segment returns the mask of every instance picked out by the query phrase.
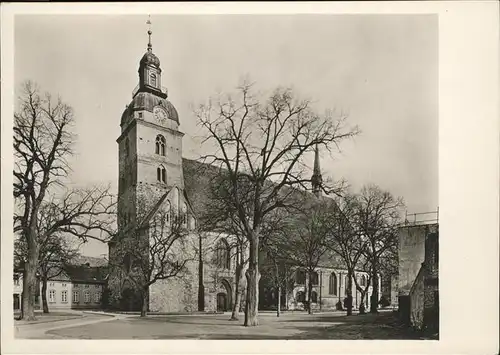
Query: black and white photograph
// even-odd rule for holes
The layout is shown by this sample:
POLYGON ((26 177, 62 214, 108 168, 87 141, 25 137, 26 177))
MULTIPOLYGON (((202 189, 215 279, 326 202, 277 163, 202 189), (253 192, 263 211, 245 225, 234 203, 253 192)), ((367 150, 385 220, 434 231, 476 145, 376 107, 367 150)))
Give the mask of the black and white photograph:
MULTIPOLYGON (((442 310, 450 293, 441 294, 443 254, 454 252, 446 232, 440 239, 440 222, 455 218, 442 203, 442 129, 440 85, 440 15, 431 12, 357 13, 178 13, 139 11, 132 13, 16 13, 12 20, 12 126, 2 125, 2 137, 9 136, 2 150, 2 188, 11 197, 13 228, 2 225, 2 245, 10 243, 9 262, 2 261, 2 310, 9 309, 13 340, 403 340, 434 344, 442 339, 442 310)), ((463 284, 455 313, 468 306, 487 313, 472 278, 463 284)), ((468 237, 480 243, 479 235, 468 237)))

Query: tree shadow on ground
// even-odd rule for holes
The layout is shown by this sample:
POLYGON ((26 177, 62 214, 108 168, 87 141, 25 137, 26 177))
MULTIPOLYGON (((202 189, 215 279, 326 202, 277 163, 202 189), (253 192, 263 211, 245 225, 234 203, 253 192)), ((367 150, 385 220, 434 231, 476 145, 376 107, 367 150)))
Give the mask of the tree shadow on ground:
POLYGON ((331 325, 302 327, 293 326, 289 327, 300 331, 293 339, 331 339, 354 340, 371 340, 369 339, 388 340, 431 340, 438 339, 421 331, 417 331, 401 323, 398 318, 396 313, 380 313, 374 314, 329 317, 318 317, 310 320, 300 319, 287 321, 290 323, 305 323, 309 322, 320 323, 331 323, 331 325))

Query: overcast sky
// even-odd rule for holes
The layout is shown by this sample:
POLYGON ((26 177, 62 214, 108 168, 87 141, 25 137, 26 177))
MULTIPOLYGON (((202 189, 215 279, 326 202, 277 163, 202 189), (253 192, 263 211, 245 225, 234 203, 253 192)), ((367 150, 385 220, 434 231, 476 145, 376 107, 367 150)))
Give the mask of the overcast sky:
MULTIPOLYGON (((363 133, 353 141, 342 145, 342 152, 331 156, 323 153, 321 161, 323 174, 336 179, 344 177, 355 190, 367 183, 374 183, 405 199, 409 213, 434 211, 438 205, 438 39, 437 15, 331 15, 259 16, 255 15, 169 16, 152 15, 153 51, 161 60, 162 84, 169 89, 169 98, 180 114, 181 131, 185 132, 183 157, 192 158, 201 153, 193 137, 197 129, 190 107, 205 100, 217 91, 232 91, 242 77, 249 75, 259 89, 267 90, 279 85, 292 86, 302 97, 313 98, 318 109, 335 108, 349 112, 349 120, 360 127, 363 133)), ((120 117, 138 81, 138 66, 147 44, 146 16, 59 16, 17 16, 15 20, 15 82, 18 86, 27 78, 36 81, 43 89, 59 95, 75 109, 77 139, 71 179, 77 185, 92 183, 111 183, 116 190, 118 171, 118 149, 116 140, 120 132, 120 117)), ((107 246, 89 242, 82 252, 96 256, 107 251, 107 246)))

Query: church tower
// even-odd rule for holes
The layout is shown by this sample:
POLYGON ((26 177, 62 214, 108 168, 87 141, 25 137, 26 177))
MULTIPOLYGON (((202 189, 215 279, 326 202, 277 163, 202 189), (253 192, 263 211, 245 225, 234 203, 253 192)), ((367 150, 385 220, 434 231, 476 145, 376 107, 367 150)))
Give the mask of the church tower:
MULTIPOLYGON (((149 39, 146 52, 140 60, 138 72, 139 82, 132 94, 133 98, 122 114, 121 121, 121 134, 117 140, 119 152, 118 223, 119 231, 133 230, 137 225, 138 204, 141 198, 159 200, 164 193, 174 187, 181 191, 183 190, 182 162, 182 140, 183 134, 179 130, 179 119, 177 111, 167 98, 167 90, 162 87, 162 71, 159 58, 152 52, 151 33, 151 27, 148 31, 149 39), (149 192, 148 196, 143 195, 144 190, 149 192)), ((178 207, 178 197, 172 203, 174 208, 178 207)))

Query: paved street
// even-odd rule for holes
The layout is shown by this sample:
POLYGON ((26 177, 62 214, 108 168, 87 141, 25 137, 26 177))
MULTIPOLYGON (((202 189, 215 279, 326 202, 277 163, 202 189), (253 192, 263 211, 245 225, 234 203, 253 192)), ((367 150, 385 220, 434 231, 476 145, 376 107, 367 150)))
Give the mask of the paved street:
POLYGON ((73 329, 94 324, 116 320, 122 318, 119 316, 114 316, 77 312, 73 312, 73 316, 63 316, 59 315, 51 317, 52 316, 39 316, 36 322, 15 321, 14 325, 15 329, 15 337, 19 338, 36 339, 48 339, 61 338, 60 336, 47 334, 49 331, 68 328, 73 329))
POLYGON ((334 312, 310 315, 303 313, 285 313, 278 319, 274 313, 260 313, 260 326, 248 328, 242 326, 243 320, 237 322, 228 320, 230 314, 201 315, 150 316, 144 319, 134 315, 117 315, 113 317, 94 314, 86 314, 80 319, 18 327, 18 337, 57 339, 347 339, 419 339, 418 335, 407 329, 398 325, 392 312, 382 312, 377 315, 354 315, 350 317, 346 317, 343 312, 334 312))

